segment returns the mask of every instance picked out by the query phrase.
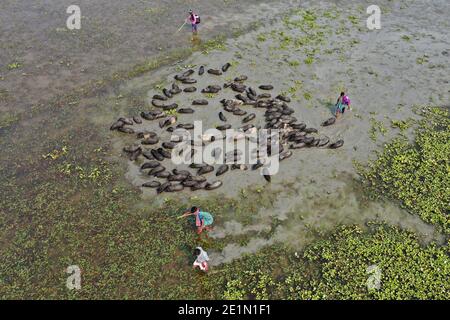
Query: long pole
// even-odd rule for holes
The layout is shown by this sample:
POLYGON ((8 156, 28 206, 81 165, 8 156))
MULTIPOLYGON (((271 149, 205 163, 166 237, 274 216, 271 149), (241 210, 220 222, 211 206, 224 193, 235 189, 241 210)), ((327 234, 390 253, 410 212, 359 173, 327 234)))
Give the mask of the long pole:
POLYGON ((185 21, 182 26, 178 29, 176 33, 178 33, 184 26, 187 22, 185 21))

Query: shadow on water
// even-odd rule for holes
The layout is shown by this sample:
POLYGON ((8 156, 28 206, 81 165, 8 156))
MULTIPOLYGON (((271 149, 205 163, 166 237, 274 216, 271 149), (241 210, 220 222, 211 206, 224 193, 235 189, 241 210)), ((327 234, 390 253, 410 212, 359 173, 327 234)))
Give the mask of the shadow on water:
POLYGON ((330 114, 335 115, 336 109, 336 105, 331 102, 327 100, 319 100, 318 98, 318 102, 323 106, 329 110, 330 114))

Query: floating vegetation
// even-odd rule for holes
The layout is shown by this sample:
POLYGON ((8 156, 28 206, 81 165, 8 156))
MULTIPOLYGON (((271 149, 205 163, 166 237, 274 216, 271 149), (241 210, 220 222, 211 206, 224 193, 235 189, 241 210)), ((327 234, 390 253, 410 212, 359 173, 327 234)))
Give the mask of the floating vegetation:
POLYGON ((307 92, 306 93, 305 91, 303 95, 306 100, 311 100, 312 98, 312 97, 311 93, 307 92))
MULTIPOLYGON (((368 233, 355 226, 349 226, 338 228, 330 238, 309 247, 304 254, 308 261, 317 263, 321 277, 309 282, 312 291, 303 290, 296 294, 296 286, 292 286, 292 298, 307 299, 440 299, 447 299, 450 292, 450 284, 447 280, 450 276, 448 247, 438 247, 432 244, 423 249, 414 234, 391 227, 380 225, 372 224, 368 233), (369 282, 374 269, 379 270, 379 284, 369 282)), ((304 277, 299 272, 285 280, 291 284, 295 284, 304 277)))
POLYGON ((294 80, 294 85, 290 87, 289 88, 287 91, 292 97, 295 97, 296 93, 303 87, 303 82, 300 80, 294 80))
POLYGON ((97 165, 93 164, 87 167, 83 167, 72 163, 65 162, 59 166, 59 172, 67 176, 72 175, 76 175, 80 181, 84 181, 97 182, 101 177, 101 181, 107 180, 112 177, 112 172, 108 168, 108 163, 102 161, 97 165))
POLYGON ((354 25, 357 25, 359 23, 359 19, 355 16, 352 15, 348 16, 348 20, 354 25))
POLYGON ((177 109, 169 109, 171 110, 166 110, 165 113, 167 116, 174 116, 178 115, 178 113, 177 109))
POLYGON ((291 36, 287 35, 282 31, 279 32, 280 42, 280 49, 281 49, 285 50, 289 48, 289 47, 292 43, 293 39, 291 36))
POLYGON ((160 8, 150 7, 151 8, 147 8, 142 11, 149 14, 158 14, 166 10, 164 8, 160 8))
POLYGON ((197 66, 194 64, 189 64, 187 65, 177 65, 175 69, 176 71, 180 72, 187 69, 195 68, 197 66))
POLYGON ((410 40, 411 42, 411 37, 407 35, 403 35, 401 38, 404 40, 409 42, 410 40))
POLYGON ((429 62, 428 55, 424 55, 420 57, 419 56, 416 60, 416 63, 421 65, 425 63, 429 62))
POLYGON ((135 66, 129 71, 122 75, 118 75, 121 77, 128 78, 133 78, 155 69, 162 65, 171 63, 177 61, 186 57, 194 51, 189 48, 183 48, 181 49, 176 49, 172 51, 168 54, 159 56, 143 63, 135 66))
POLYGON ((234 38, 236 38, 244 34, 245 34, 245 30, 243 28, 239 28, 240 27, 236 28, 233 28, 232 34, 234 38))
POLYGON ((204 95, 208 98, 212 99, 216 97, 218 95, 214 93, 205 93, 204 95))
POLYGON ((312 57, 307 57, 304 61, 305 64, 310 65, 314 62, 314 58, 312 57))
POLYGON ((327 18, 328 19, 335 19, 339 16, 337 14, 333 14, 333 12, 331 11, 326 11, 323 13, 323 17, 327 18))
POLYGON ((61 157, 66 155, 68 152, 68 148, 65 146, 64 146, 59 150, 60 149, 55 149, 49 153, 45 155, 41 156, 45 159, 55 160, 61 157))
POLYGON ((208 40, 202 44, 202 50, 201 50, 203 54, 209 54, 211 51, 216 50, 226 51, 225 41, 224 37, 216 37, 216 38, 208 40))
POLYGON ((7 65, 8 69, 9 70, 13 70, 21 68, 23 66, 18 62, 14 62, 7 65))
POLYGON ((254 299, 259 300, 265 300, 269 299, 269 295, 270 289, 274 287, 275 283, 271 276, 259 270, 257 271, 244 271, 242 279, 237 279, 229 281, 226 286, 226 290, 223 295, 223 298, 227 300, 239 300, 248 299, 251 295, 254 299), (243 285, 244 280, 246 285, 244 287, 243 285), (250 286, 247 285, 250 283, 254 284, 250 286), (248 294, 247 292, 249 287, 250 289, 248 294))
POLYGON ((204 284, 212 296, 227 299, 373 299, 377 300, 390 299, 447 299, 450 293, 450 284, 447 280, 450 276, 450 260, 447 246, 441 247, 434 245, 422 247, 414 234, 381 224, 369 223, 369 231, 363 231, 359 226, 343 226, 309 246, 302 253, 280 246, 272 246, 223 266, 217 273, 210 276, 204 284), (379 270, 379 281, 369 282, 370 275, 374 275, 373 270, 379 270))
POLYGON ((258 34, 257 39, 258 41, 263 42, 267 40, 267 36, 263 33, 259 33, 261 34, 258 34))
POLYGON ((412 119, 409 119, 405 120, 391 120, 391 127, 395 128, 399 128, 401 130, 399 131, 404 131, 411 127, 414 122, 414 120, 412 119))
POLYGON ((8 91, 4 89, 0 89, 0 101, 7 101, 10 96, 9 92, 8 91))
POLYGON ((441 227, 446 233, 450 233, 450 219, 448 213, 448 205, 450 201, 450 176, 449 172, 450 164, 449 156, 450 152, 450 118, 447 110, 434 107, 434 108, 423 108, 424 119, 419 122, 414 143, 410 143, 405 137, 400 137, 385 145, 383 152, 379 153, 379 157, 365 168, 358 166, 360 174, 362 175, 364 184, 376 195, 383 195, 400 201, 404 207, 419 215, 423 220, 441 227))
POLYGON ((357 39, 351 39, 349 42, 350 47, 354 47, 355 45, 360 43, 361 42, 357 39))
POLYGON ((373 118, 370 118, 371 128, 369 129, 369 133, 370 137, 374 142, 375 140, 376 142, 378 133, 380 133, 383 135, 385 135, 387 133, 387 129, 386 128, 382 122, 377 120, 373 118))
MULTIPOLYGON (((8 127, 17 122, 20 118, 20 117, 18 113, 3 113, 1 114, 0 115, 0 129, 3 129, 8 127)), ((1 95, 0 97, 0 102, 1 100, 1 95)))

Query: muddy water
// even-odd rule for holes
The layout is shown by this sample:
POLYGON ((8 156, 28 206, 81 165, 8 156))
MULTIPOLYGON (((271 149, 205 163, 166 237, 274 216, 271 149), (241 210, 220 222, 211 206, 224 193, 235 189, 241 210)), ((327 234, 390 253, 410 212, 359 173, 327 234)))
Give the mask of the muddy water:
MULTIPOLYGON (((230 261, 243 253, 255 251, 264 246, 280 240, 301 248, 314 237, 313 229, 329 230, 337 225, 353 223, 363 225, 370 220, 383 221, 416 231, 424 241, 444 240, 434 228, 390 202, 376 202, 364 200, 352 161, 367 161, 382 144, 398 132, 390 128, 390 120, 416 118, 411 107, 429 103, 444 104, 450 100, 448 83, 450 42, 443 26, 449 25, 445 13, 450 6, 441 2, 442 12, 435 10, 433 20, 425 19, 421 10, 431 11, 424 4, 417 2, 386 3, 381 31, 370 31, 365 28, 365 6, 348 4, 338 8, 329 2, 313 3, 310 7, 317 14, 318 30, 325 34, 322 42, 294 48, 288 43, 284 48, 280 43, 284 39, 295 39, 306 35, 301 29, 288 27, 280 21, 226 42, 226 51, 215 51, 207 55, 198 52, 182 63, 130 82, 122 88, 123 92, 149 88, 147 97, 160 92, 152 87, 155 81, 164 86, 169 86, 175 74, 180 72, 183 65, 196 68, 202 64, 207 68, 217 68, 231 60, 234 66, 221 77, 206 74, 201 77, 196 76, 198 90, 214 83, 219 85, 244 73, 250 78, 245 83, 255 88, 262 84, 274 84, 273 95, 283 92, 291 95, 296 117, 310 126, 319 128, 319 134, 330 137, 332 141, 343 138, 345 143, 341 149, 308 149, 294 150, 294 156, 282 162, 279 173, 274 176, 269 186, 257 172, 232 171, 219 178, 225 185, 216 191, 184 192, 163 197, 174 197, 182 201, 191 196, 206 197, 211 194, 222 194, 227 197, 236 197, 242 189, 258 186, 268 192, 275 192, 279 195, 273 209, 261 210, 249 226, 232 219, 216 227, 211 236, 220 239, 247 234, 253 237, 243 248, 236 243, 229 244, 222 252, 212 253, 214 264, 230 261), (332 116, 332 107, 340 90, 346 90, 352 101, 352 110, 348 112, 333 126, 322 128, 319 123, 332 116), (374 119, 387 127, 387 133, 377 135, 377 139, 371 139, 370 131, 374 119), (275 221, 279 223, 269 238, 257 236, 259 232, 270 230, 275 221), (314 52, 311 65, 305 62, 308 52, 314 52), (337 12, 337 17, 329 18, 324 12, 337 12), (357 19, 353 23, 348 20, 348 11, 357 19), (260 34, 266 35, 265 41, 257 40, 260 34)), ((209 100, 209 106, 194 106, 195 114, 179 116, 179 123, 191 123, 195 120, 201 120, 205 129, 221 124, 217 115, 222 108, 219 102, 222 98, 233 98, 235 93, 228 88, 209 100)), ((138 164, 129 163, 128 180, 136 186, 150 180, 145 173, 140 172, 138 164)), ((190 106, 193 99, 206 97, 198 91, 196 93, 182 94, 172 99, 182 107, 190 106)), ((146 189, 142 191, 144 201, 155 202, 155 191, 146 189)), ((242 125, 239 118, 225 113, 234 128, 242 125)), ((261 121, 263 110, 242 106, 247 111, 256 113, 261 121)), ((158 131, 157 125, 145 123, 144 128, 158 131)), ((117 142, 117 153, 124 144, 117 142)), ((165 132, 165 140, 170 136, 165 132)))
POLYGON ((100 79, 117 71, 122 70, 143 62, 155 56, 178 48, 191 46, 189 25, 176 34, 177 29, 183 24, 188 9, 192 8, 202 16, 200 31, 206 39, 222 34, 231 34, 268 15, 274 14, 290 5, 289 2, 270 1, 270 5, 265 5, 265 1, 224 1, 220 0, 182 1, 178 0, 140 1, 101 0, 95 1, 81 0, 77 1, 67 0, 23 0, 19 1, 5 0, 0 2, 0 92, 6 97, 0 100, 0 111, 7 112, 21 113, 57 94, 67 94, 71 89, 80 87, 89 80, 100 79), (66 21, 69 16, 66 12, 68 6, 76 4, 80 7, 82 16, 81 29, 71 31, 66 28, 66 21), (19 62, 20 67, 9 70, 8 65, 19 62))
MULTIPOLYGON (((294 116, 333 140, 344 139, 345 145, 338 150, 320 149, 294 150, 294 155, 281 163, 280 172, 273 177, 270 185, 256 172, 229 172, 219 179, 225 184, 215 191, 184 192, 156 197, 154 190, 142 190, 142 205, 156 205, 167 196, 186 202, 191 196, 206 197, 219 194, 228 197, 237 197, 242 190, 257 186, 264 190, 261 194, 274 193, 278 195, 273 210, 261 209, 249 225, 235 218, 220 222, 212 233, 213 238, 232 240, 222 252, 211 252, 213 264, 228 262, 246 252, 253 252, 266 245, 279 241, 288 243, 299 249, 313 239, 315 229, 326 231, 340 224, 355 223, 363 225, 370 220, 380 220, 416 231, 424 241, 443 240, 436 230, 392 203, 367 201, 354 180, 358 178, 352 160, 367 161, 391 137, 398 132, 389 128, 391 119, 415 117, 411 106, 430 103, 446 104, 450 99, 448 82, 450 43, 447 33, 450 7, 447 1, 436 1, 424 3, 420 1, 382 1, 382 30, 370 31, 365 27, 366 15, 366 3, 358 1, 301 1, 301 7, 311 9, 317 16, 317 26, 311 33, 323 32, 323 41, 294 46, 295 40, 306 36, 306 32, 295 26, 287 27, 281 19, 272 19, 257 30, 227 41, 224 50, 212 51, 208 54, 197 52, 186 60, 124 83, 118 88, 113 88, 105 95, 85 101, 80 105, 96 105, 95 109, 83 109, 83 119, 88 119, 100 129, 107 131, 111 123, 120 116, 133 116, 152 108, 147 97, 160 92, 161 86, 169 86, 173 81, 173 76, 189 66, 196 67, 217 68, 230 60, 234 66, 221 77, 204 74, 195 85, 199 90, 211 84, 220 84, 243 73, 250 78, 245 83, 255 88, 262 84, 274 84, 273 95, 284 91, 294 99, 289 105, 295 109, 294 116), (348 112, 332 127, 321 128, 320 123, 332 115, 332 107, 340 90, 346 90, 352 101, 352 111, 348 112), (384 135, 379 133, 375 142, 369 133, 373 119, 379 121, 390 130, 384 135), (244 247, 233 241, 233 236, 249 235, 250 239, 244 247), (307 64, 308 53, 312 58, 312 63, 307 64), (128 97, 136 98, 136 103, 128 97)), ((133 43, 139 43, 137 53, 128 48, 92 51, 93 59, 86 52, 78 59, 92 64, 91 75, 108 68, 108 63, 115 65, 128 64, 151 52, 157 46, 164 51, 190 40, 187 34, 176 35, 178 41, 166 41, 169 33, 152 31, 148 35, 165 38, 167 46, 145 44, 138 30, 124 32, 133 43)), ((243 8, 235 2, 223 2, 233 4, 232 12, 242 9, 239 14, 229 15, 226 7, 205 16, 202 32, 215 32, 215 27, 227 29, 231 21, 249 23, 270 11, 276 15, 299 6, 286 3, 268 6, 263 4, 245 4, 243 8)), ((235 93, 227 89, 209 100, 209 106, 194 106, 195 114, 179 116, 179 123, 190 123, 195 120, 201 120, 205 129, 221 123, 217 115, 222 109, 219 100, 232 97, 235 93)), ((138 169, 142 160, 131 164, 120 151, 125 145, 135 142, 135 138, 115 132, 108 133, 115 151, 112 159, 121 161, 128 166, 127 180, 137 187, 150 179, 138 169)), ((37 92, 43 89, 25 85, 21 87, 20 70, 9 73, 6 83, 9 89, 37 92)), ((73 72, 46 66, 54 79, 44 73, 40 86, 50 85, 65 75, 70 78, 73 72)), ((199 92, 189 94, 183 93, 171 99, 182 107, 189 107, 193 99, 205 97, 199 92)), ((157 122, 145 122, 137 128, 159 131, 157 122)), ((234 128, 241 125, 239 118, 226 114, 234 128)), ((259 120, 263 111, 243 105, 244 110, 257 113, 259 120)), ((290 17, 295 20, 302 16, 297 13, 290 17)), ((24 103, 31 95, 24 94, 24 103)), ((163 138, 168 139, 168 133, 164 133, 163 138)), ((201 40, 207 39, 201 32, 201 40)), ((81 46, 78 52, 84 52, 81 46)))

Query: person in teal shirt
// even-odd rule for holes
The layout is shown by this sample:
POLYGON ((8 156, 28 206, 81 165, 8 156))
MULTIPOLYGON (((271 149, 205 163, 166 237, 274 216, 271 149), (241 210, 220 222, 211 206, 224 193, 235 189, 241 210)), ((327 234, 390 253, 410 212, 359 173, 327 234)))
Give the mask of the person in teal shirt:
POLYGON ((195 216, 195 224, 197 228, 197 234, 201 234, 203 230, 207 230, 208 231, 212 229, 212 225, 214 221, 212 214, 202 211, 197 207, 193 207, 190 209, 191 210, 186 212, 181 216, 179 218, 190 216, 195 216))
POLYGON ((343 92, 342 91, 336 103, 335 108, 335 115, 337 119, 341 113, 343 115, 347 107, 349 111, 350 109, 350 100, 348 96, 343 92))

